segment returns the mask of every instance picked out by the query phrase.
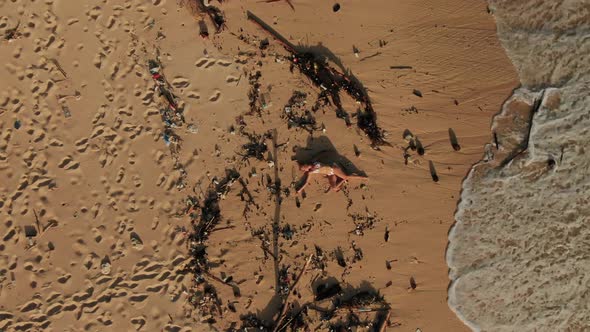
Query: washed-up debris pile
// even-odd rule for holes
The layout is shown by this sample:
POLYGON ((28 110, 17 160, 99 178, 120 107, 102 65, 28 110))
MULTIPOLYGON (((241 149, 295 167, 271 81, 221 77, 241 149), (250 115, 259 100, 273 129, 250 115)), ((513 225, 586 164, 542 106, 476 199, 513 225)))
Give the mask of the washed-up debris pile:
POLYGON ((353 233, 359 236, 363 236, 365 231, 368 230, 373 229, 375 226, 381 219, 374 214, 372 214, 367 211, 366 214, 349 214, 350 218, 351 218, 355 225, 355 229, 349 233, 353 233))
POLYGON ((191 197, 187 198, 187 213, 191 219, 193 230, 189 238, 190 251, 192 258, 189 267, 194 276, 194 280, 197 286, 194 294, 191 299, 191 303, 199 308, 203 317, 209 317, 206 322, 213 323, 212 318, 217 315, 221 315, 220 301, 214 287, 209 283, 210 279, 214 279, 224 283, 229 283, 230 279, 223 280, 213 277, 209 271, 210 266, 207 254, 207 241, 211 232, 218 226, 221 220, 221 214, 219 206, 219 201, 227 195, 232 185, 239 179, 240 175, 236 170, 227 170, 225 178, 220 180, 214 179, 210 188, 206 196, 201 202, 195 197, 191 197))
POLYGON ((265 158, 264 154, 268 151, 268 147, 265 141, 272 137, 271 133, 269 132, 262 134, 253 134, 242 130, 241 134, 248 138, 249 142, 242 145, 242 150, 244 151, 239 154, 245 161, 250 158, 254 158, 258 160, 264 160, 265 158))
POLYGON ((311 134, 313 131, 318 130, 316 120, 312 112, 306 108, 307 103, 306 102, 307 94, 299 91, 294 91, 293 94, 283 109, 285 111, 281 114, 281 118, 287 119, 288 127, 290 129, 294 127, 297 128, 301 128, 311 134))
POLYGON ((336 109, 336 115, 341 118, 346 122, 347 126, 351 125, 349 114, 343 108, 339 92, 343 90, 362 106, 355 115, 357 119, 357 126, 370 138, 373 148, 378 148, 378 146, 387 144, 384 136, 384 132, 377 124, 377 117, 369 98, 365 90, 358 81, 332 68, 327 62, 318 60, 312 53, 297 53, 292 51, 291 61, 292 67, 296 67, 318 87, 325 91, 330 97, 336 109))
POLYGON ((257 71, 253 73, 249 73, 248 80, 250 87, 248 94, 249 102, 249 111, 246 115, 252 115, 256 114, 261 117, 263 105, 262 104, 260 90, 261 85, 259 81, 261 77, 261 71, 257 71))

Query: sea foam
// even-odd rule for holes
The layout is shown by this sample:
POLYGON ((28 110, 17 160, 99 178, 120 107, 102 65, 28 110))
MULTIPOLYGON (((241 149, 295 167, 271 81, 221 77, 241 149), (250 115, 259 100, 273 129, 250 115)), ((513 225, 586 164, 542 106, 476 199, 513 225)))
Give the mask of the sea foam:
POLYGON ((483 160, 476 164, 465 179, 455 218, 456 222, 449 234, 449 243, 446 255, 451 283, 448 295, 448 304, 472 330, 491 331, 578 331, 590 329, 590 158, 587 152, 590 132, 590 6, 587 0, 498 0, 489 2, 489 7, 496 19, 499 37, 518 72, 521 84, 506 101, 492 122, 493 139, 485 148, 483 160))

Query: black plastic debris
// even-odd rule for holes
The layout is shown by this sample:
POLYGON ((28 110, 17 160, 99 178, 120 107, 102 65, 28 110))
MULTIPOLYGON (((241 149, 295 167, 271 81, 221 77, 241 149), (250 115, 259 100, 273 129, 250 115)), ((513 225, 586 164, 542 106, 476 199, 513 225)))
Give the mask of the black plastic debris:
POLYGON ((25 236, 29 238, 37 236, 38 232, 36 227, 31 225, 25 225, 24 228, 25 236))

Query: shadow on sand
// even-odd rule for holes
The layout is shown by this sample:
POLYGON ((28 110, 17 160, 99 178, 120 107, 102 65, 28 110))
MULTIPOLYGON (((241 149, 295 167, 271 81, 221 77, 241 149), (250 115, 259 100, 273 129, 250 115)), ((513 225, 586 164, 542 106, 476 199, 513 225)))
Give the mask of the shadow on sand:
POLYGON ((305 147, 296 146, 294 149, 294 154, 291 159, 300 163, 306 163, 319 162, 323 164, 330 164, 335 163, 342 168, 346 174, 355 174, 363 176, 367 176, 367 174, 356 167, 349 159, 338 153, 331 141, 327 136, 320 136, 318 137, 308 137, 307 142, 305 147))

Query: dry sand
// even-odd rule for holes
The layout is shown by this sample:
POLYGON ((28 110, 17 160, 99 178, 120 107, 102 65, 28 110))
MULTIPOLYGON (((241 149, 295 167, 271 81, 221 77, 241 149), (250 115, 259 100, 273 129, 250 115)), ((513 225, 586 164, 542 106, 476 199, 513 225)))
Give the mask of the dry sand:
MULTIPOLYGON (((0 170, 0 237, 0 330, 112 331, 202 331, 202 312, 193 307, 194 276, 189 270, 191 221, 186 213, 186 198, 191 194, 201 199, 215 178, 223 178, 227 169, 236 168, 254 200, 245 216, 240 184, 236 182, 220 204, 223 229, 210 233, 207 250, 211 276, 231 275, 240 292, 208 276, 208 280, 217 290, 224 316, 216 316, 215 328, 224 329, 239 321, 239 315, 252 312, 271 322, 279 311, 273 258, 260 248, 266 243, 272 251, 272 224, 277 216, 281 228, 288 224, 294 229, 292 239, 278 238, 280 265, 290 266, 289 272, 297 274, 316 245, 324 250, 327 265, 323 272, 314 263, 298 283, 298 304, 313 300, 311 284, 329 276, 352 288, 377 288, 391 305, 390 324, 403 331, 459 331, 468 329, 447 306, 448 282, 445 249, 462 180, 472 164, 481 158, 483 144, 490 141, 490 119, 518 83, 516 74, 497 39, 495 23, 483 1, 340 1, 341 9, 335 13, 331 2, 307 0, 280 1, 272 3, 231 0, 219 5, 227 19, 227 28, 215 36, 209 20, 210 39, 201 39, 196 17, 172 0, 128 1, 0 0, 0 29, 3 34, 20 22, 14 40, 0 45, 0 170), (329 106, 317 111, 315 118, 326 130, 310 133, 290 128, 281 114, 294 89, 307 93, 307 104, 312 106, 319 91, 296 70, 291 74, 284 48, 270 37, 268 50, 258 50, 259 41, 270 36, 246 19, 245 10, 252 11, 294 43, 309 46, 349 69, 366 87, 391 146, 375 151, 355 125, 348 129, 329 106), (312 181, 304 198, 296 195, 291 185, 300 175, 290 157, 297 153, 331 147, 370 177, 365 187, 353 181, 342 192, 324 194, 325 182, 312 181), (177 154, 162 139, 164 125, 157 110, 162 106, 147 68, 147 60, 158 57, 183 109, 187 124, 175 130, 183 141, 177 154), (230 129, 243 114, 247 132, 260 134, 276 128, 278 149, 268 140, 274 166, 252 158, 244 163, 237 154, 248 140, 230 129), (260 115, 248 115, 249 75, 261 70, 260 89, 268 105, 260 115), (424 157, 412 150, 405 165, 403 132, 408 128, 425 146, 424 157), (281 205, 266 187, 278 179, 291 193, 281 192, 281 205), (354 215, 374 225, 361 235, 355 234, 354 215), (449 127, 455 131, 461 150, 454 151, 449 141, 449 127), (333 251, 341 248, 347 267, 338 266, 333 251), (431 160, 440 180, 434 183, 428 167, 431 160), (362 260, 354 260, 355 248, 362 249, 362 260), (411 276, 417 282, 416 290, 409 290, 411 276), (394 69, 390 66, 409 66, 413 69, 394 69), (26 232, 33 230, 38 233, 27 239, 26 232), (228 309, 231 301, 237 312, 228 309), (356 58, 353 45, 360 51, 356 58)), ((343 94, 343 107, 352 115, 358 106, 343 94)), ((315 320, 312 329, 326 330, 328 326, 315 320)))

